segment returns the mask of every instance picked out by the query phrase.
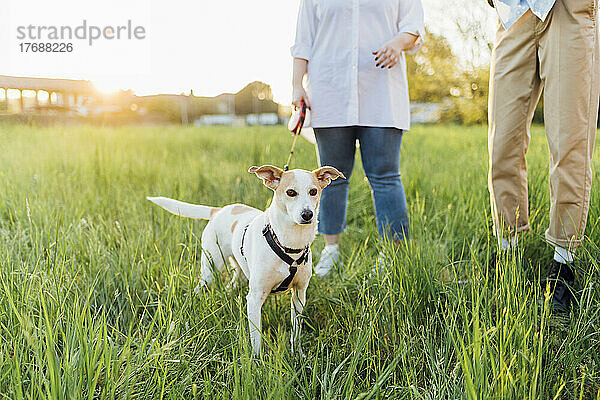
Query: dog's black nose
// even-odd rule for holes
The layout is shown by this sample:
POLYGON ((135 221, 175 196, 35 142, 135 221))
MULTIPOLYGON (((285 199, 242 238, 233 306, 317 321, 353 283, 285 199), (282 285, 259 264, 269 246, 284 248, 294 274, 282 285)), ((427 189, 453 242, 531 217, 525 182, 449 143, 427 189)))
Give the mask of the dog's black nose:
POLYGON ((302 210, 301 216, 303 220, 308 222, 309 221, 313 218, 313 212, 310 210, 304 210, 303 212, 302 210))

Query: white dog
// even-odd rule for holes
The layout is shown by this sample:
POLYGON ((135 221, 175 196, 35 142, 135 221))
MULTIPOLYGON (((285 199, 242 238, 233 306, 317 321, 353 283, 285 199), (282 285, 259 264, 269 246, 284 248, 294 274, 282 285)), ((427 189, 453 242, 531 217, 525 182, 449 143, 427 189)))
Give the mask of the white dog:
POLYGON ((280 293, 292 289, 292 305, 291 309, 292 331, 291 338, 292 352, 298 346, 299 351, 300 319, 306 300, 306 292, 312 273, 312 260, 310 246, 316 235, 318 206, 322 189, 333 180, 345 176, 333 167, 323 167, 313 171, 295 170, 286 172, 276 167, 267 165, 259 167, 252 166, 248 172, 254 173, 263 180, 264 184, 274 191, 274 198, 268 209, 264 212, 243 204, 235 204, 220 208, 190 204, 163 197, 147 197, 151 201, 179 216, 210 220, 202 233, 201 285, 210 285, 213 279, 213 272, 222 270, 226 259, 231 260, 234 267, 234 280, 236 280, 240 269, 248 280, 247 310, 251 343, 254 353, 259 355, 261 347, 261 308, 269 293, 280 293))

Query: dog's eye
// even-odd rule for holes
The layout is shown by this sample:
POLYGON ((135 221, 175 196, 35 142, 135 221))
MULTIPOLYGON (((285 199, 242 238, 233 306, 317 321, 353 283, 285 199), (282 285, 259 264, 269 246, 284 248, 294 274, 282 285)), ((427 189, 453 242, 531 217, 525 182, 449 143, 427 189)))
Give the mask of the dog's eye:
POLYGON ((297 196, 298 193, 294 190, 292 189, 288 189, 286 192, 286 193, 289 197, 293 197, 297 196))
POLYGON ((318 191, 317 190, 316 188, 312 188, 311 190, 310 188, 309 194, 312 196, 316 196, 318 191))

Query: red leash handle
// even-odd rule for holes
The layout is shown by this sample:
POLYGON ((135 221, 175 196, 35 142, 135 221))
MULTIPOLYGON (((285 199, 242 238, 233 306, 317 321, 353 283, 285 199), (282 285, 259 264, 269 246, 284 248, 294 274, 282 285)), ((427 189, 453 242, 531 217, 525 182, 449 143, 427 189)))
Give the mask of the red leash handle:
POLYGON ((293 127, 288 126, 289 130, 295 135, 299 135, 302 129, 306 119, 307 106, 306 103, 302 103, 298 117, 298 119, 293 127))

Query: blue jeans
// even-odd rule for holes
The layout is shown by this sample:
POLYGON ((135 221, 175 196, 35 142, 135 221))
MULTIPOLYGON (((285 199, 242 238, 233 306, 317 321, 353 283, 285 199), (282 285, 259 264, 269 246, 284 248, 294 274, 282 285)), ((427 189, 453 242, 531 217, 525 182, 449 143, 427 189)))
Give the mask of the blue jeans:
POLYGON ((353 170, 356 146, 354 142, 359 141, 363 168, 371 186, 375 209, 378 231, 381 236, 396 240, 403 240, 408 237, 409 231, 406 197, 399 173, 399 161, 403 130, 391 128, 352 126, 348 127, 314 128, 318 149, 320 166, 333 166, 342 172, 347 178, 334 180, 323 190, 319 210, 319 234, 339 234, 346 228, 346 217, 349 186, 349 180, 353 170))

